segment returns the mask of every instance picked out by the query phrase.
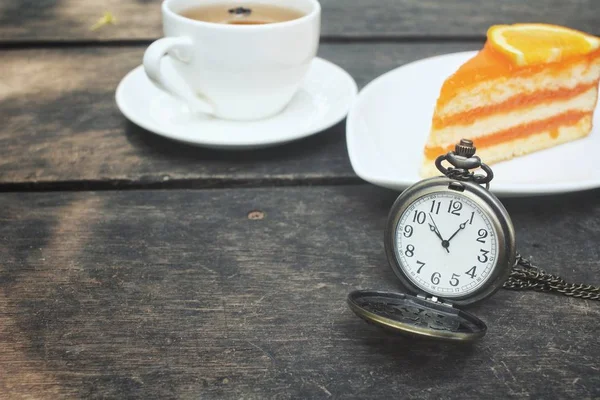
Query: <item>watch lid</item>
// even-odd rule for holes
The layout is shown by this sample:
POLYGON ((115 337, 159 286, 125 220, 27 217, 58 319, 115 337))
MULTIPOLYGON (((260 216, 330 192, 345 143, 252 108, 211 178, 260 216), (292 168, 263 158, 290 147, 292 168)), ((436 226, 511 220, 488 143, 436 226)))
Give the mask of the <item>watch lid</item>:
POLYGON ((347 300, 349 306, 356 315, 368 322, 395 332, 414 336, 440 339, 454 341, 471 341, 483 337, 488 329, 485 323, 472 314, 455 308, 450 305, 402 293, 384 292, 368 290, 358 290, 350 293, 347 300))

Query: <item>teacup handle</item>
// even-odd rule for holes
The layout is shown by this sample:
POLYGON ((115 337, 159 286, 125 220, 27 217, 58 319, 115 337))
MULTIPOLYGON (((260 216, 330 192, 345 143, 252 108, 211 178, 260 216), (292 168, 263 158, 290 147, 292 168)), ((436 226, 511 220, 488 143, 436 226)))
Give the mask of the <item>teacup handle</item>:
POLYGON ((161 72, 161 61, 164 56, 170 55, 183 62, 190 62, 190 52, 192 45, 192 40, 188 37, 166 37, 153 42, 147 49, 144 54, 143 63, 145 71, 148 77, 164 90, 185 101, 193 112, 201 112, 209 114, 214 114, 214 110, 213 106, 197 97, 195 93, 186 85, 176 86, 173 81, 161 72))

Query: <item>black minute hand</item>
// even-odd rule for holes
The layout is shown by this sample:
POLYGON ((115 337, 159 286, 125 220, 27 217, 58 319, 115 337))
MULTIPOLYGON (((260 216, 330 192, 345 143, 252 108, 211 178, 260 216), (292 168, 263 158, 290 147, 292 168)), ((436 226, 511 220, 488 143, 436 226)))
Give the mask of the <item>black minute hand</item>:
POLYGON ((466 220, 464 223, 460 224, 459 228, 454 232, 448 240, 448 242, 450 242, 452 238, 456 236, 456 234, 465 228, 467 223, 470 220, 466 220))

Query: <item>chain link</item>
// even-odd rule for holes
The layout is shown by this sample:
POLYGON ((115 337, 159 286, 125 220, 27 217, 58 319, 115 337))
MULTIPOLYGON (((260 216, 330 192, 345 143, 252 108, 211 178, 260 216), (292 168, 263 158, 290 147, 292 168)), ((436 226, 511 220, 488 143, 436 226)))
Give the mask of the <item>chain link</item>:
POLYGON ((463 181, 474 181, 474 173, 464 169, 452 168, 451 166, 447 171, 446 176, 452 179, 463 181))
POLYGON ((596 287, 591 285, 568 283, 561 277, 547 273, 532 264, 529 260, 524 258, 519 254, 517 254, 517 261, 510 274, 508 279, 504 284, 504 289, 517 290, 531 290, 543 292, 556 292, 571 297, 592 300, 600 300, 600 287, 596 287))
POLYGON ((483 175, 477 174, 468 170, 459 168, 455 168, 449 167, 446 172, 445 175, 451 179, 462 181, 470 181, 474 182, 478 184, 486 184, 486 188, 489 188, 489 181, 487 181, 488 177, 483 175))

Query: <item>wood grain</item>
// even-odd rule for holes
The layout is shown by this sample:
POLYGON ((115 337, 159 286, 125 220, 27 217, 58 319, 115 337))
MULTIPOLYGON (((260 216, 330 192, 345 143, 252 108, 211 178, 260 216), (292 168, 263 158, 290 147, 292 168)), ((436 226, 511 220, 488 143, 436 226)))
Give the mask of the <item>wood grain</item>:
MULTIPOLYGON (((598 323, 600 303, 540 293, 503 291, 471 310, 489 325, 488 335, 473 346, 452 346, 390 336, 355 317, 344 304, 347 293, 356 288, 400 289, 384 257, 382 237, 386 216, 396 194, 367 185, 307 188, 165 191, 14 193, 0 195, 0 389, 3 398, 259 399, 318 398, 437 398, 597 398, 600 394, 598 323), (261 211, 259 219, 248 219, 250 211, 261 211)), ((566 279, 600 284, 600 208, 597 191, 566 196, 515 200, 505 203, 515 222, 519 250, 549 271, 562 274, 566 279)))
MULTIPOLYGON (((356 180, 347 156, 343 123, 313 137, 276 148, 246 152, 231 152, 207 150, 179 144, 150 133, 127 121, 116 107, 114 92, 120 80, 141 62, 144 48, 84 48, 2 51, 4 75, 0 99, 0 184, 14 189, 82 187, 97 188, 131 186, 172 186, 181 187, 229 184, 254 185, 266 182, 285 184, 301 179, 312 182, 356 180)), ((403 64, 430 55, 476 48, 479 44, 460 43, 378 44, 322 44, 319 55, 347 69, 361 87, 380 74, 403 64)))
MULTIPOLYGON (((530 22, 544 22, 558 24, 599 34, 600 18, 600 6, 596 0, 525 0, 487 0, 474 3, 468 0, 322 0, 323 18, 322 31, 323 37, 404 37, 472 37, 483 38, 488 27, 497 23, 530 22)), ((151 40, 162 36, 160 0, 105 0, 101 2, 89 0, 24 0, 18 1, 0 0, 0 42, 25 41, 62 41, 151 40), (95 31, 89 30, 106 11, 110 11, 117 18, 117 23, 95 31)))

